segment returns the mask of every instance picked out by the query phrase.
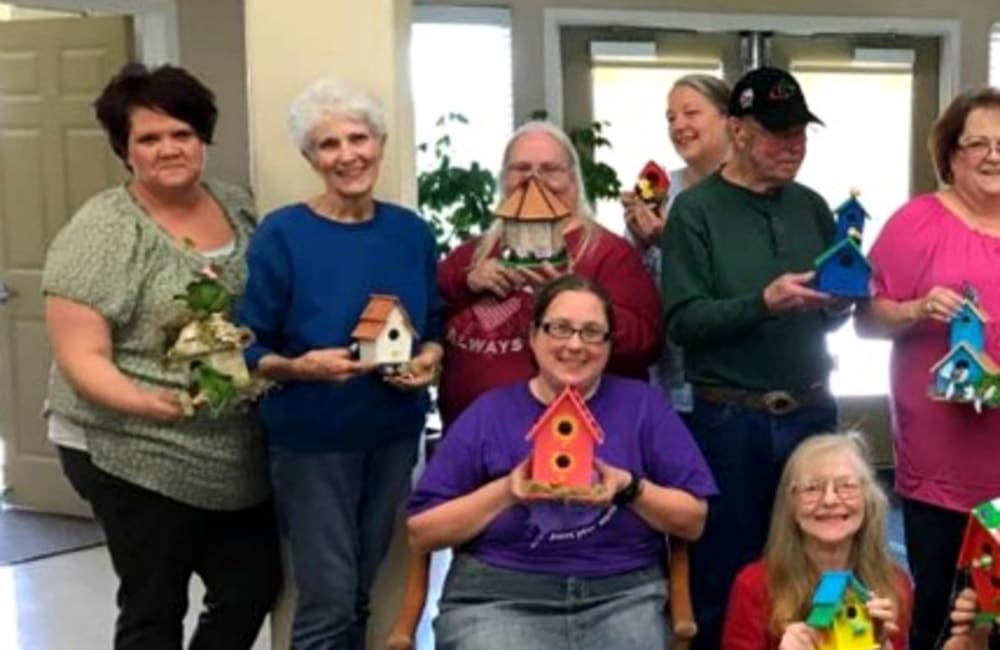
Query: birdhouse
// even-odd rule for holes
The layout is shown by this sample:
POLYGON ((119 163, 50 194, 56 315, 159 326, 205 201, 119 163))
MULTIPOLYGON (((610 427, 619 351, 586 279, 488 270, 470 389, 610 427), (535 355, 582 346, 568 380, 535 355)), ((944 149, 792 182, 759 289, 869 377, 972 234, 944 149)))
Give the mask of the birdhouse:
POLYGON ((988 377, 1000 374, 1000 368, 990 356, 983 351, 975 349, 969 344, 963 341, 954 347, 932 367, 933 383, 932 392, 934 397, 948 401, 974 403, 977 399, 993 397, 982 394, 981 386, 988 377))
POLYGON ((551 489, 588 489, 592 486, 596 444, 603 443, 603 432, 578 391, 572 387, 566 387, 542 414, 527 435, 533 446, 531 457, 531 481, 551 489))
POLYGON ((405 309, 396 296, 379 294, 372 294, 351 336, 356 340, 357 355, 360 362, 375 364, 384 372, 391 374, 401 371, 411 359, 416 332, 405 309))
POLYGON ((872 268, 855 241, 851 238, 845 238, 836 243, 814 261, 816 276, 814 283, 817 289, 832 296, 848 298, 870 298, 870 283, 872 268))
POLYGON ((857 190, 852 190, 850 198, 843 203, 834 210, 836 221, 836 229, 835 240, 839 242, 846 239, 854 240, 860 247, 866 220, 871 217, 856 197, 860 194, 857 190))
POLYGON ((668 195, 670 184, 670 178, 666 171, 654 161, 650 160, 644 166, 635 185, 634 191, 637 197, 647 204, 655 207, 661 205, 668 195))
POLYGON ((985 343, 985 325, 989 320, 987 316, 976 303, 967 298, 962 304, 958 312, 949 323, 950 333, 950 346, 954 347, 961 343, 965 343, 974 350, 983 351, 985 343))
POLYGON ((1000 615, 1000 497, 978 505, 970 512, 958 561, 958 569, 967 572, 972 587, 976 592, 980 610, 976 616, 984 622, 990 622, 1000 615))
POLYGON ((814 595, 806 621, 809 626, 822 632, 822 639, 816 650, 872 650, 881 646, 875 641, 874 626, 865 606, 870 597, 870 593, 850 571, 831 571, 823 573, 814 595))
POLYGON ((494 215, 501 220, 501 259, 510 266, 536 266, 547 262, 559 266, 568 260, 562 232, 565 221, 570 215, 570 210, 532 175, 513 191, 494 211, 494 215))

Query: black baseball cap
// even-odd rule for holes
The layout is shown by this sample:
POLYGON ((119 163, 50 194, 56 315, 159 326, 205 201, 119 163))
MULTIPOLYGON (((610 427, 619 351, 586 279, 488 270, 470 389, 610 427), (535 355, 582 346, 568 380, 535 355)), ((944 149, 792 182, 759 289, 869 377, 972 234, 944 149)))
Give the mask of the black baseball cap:
POLYGON ((771 67, 761 67, 746 73, 734 86, 729 100, 728 113, 734 117, 753 116, 767 131, 782 131, 812 122, 824 123, 809 110, 800 86, 793 76, 785 70, 771 67))

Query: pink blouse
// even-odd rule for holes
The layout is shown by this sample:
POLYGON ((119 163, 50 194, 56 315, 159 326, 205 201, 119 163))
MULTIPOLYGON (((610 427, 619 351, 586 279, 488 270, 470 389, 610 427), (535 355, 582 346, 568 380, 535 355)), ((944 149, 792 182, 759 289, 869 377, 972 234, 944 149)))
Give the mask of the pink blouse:
MULTIPOLYGON (((987 409, 979 416, 971 405, 935 402, 928 398, 932 366, 948 352, 949 332, 947 324, 925 320, 894 340, 891 357, 893 440, 896 462, 896 489, 905 497, 963 512, 983 501, 1000 496, 1000 409, 987 409)), ((874 244, 870 256, 874 268, 873 295, 901 302, 922 297, 936 285, 960 291, 965 282, 977 289, 981 307, 993 321, 986 326, 986 352, 1000 363, 1000 239, 971 230, 932 193, 914 198, 893 215, 874 244)))

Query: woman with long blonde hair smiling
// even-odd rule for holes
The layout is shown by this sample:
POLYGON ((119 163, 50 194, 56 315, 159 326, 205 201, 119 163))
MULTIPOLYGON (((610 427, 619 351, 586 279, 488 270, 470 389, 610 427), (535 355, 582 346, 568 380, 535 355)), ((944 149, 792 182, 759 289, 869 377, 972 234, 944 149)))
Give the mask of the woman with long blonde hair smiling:
POLYGON ((764 558, 745 567, 738 576, 731 591, 723 635, 722 650, 808 650, 819 647, 821 634, 804 623, 822 572, 850 570, 872 594, 867 606, 883 649, 905 649, 911 598, 910 581, 889 555, 886 529, 888 506, 886 494, 877 483, 860 436, 853 434, 826 434, 809 437, 792 454, 783 471, 776 496, 764 558))

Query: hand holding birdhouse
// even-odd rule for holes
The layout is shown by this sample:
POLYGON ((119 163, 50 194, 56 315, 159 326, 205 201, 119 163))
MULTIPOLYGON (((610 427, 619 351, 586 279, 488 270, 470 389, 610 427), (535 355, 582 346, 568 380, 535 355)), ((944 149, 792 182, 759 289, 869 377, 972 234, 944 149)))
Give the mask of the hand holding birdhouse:
POLYGON ((804 622, 797 622, 789 625, 785 630, 779 644, 779 650, 814 650, 818 647, 819 641, 818 637, 819 633, 804 622))

